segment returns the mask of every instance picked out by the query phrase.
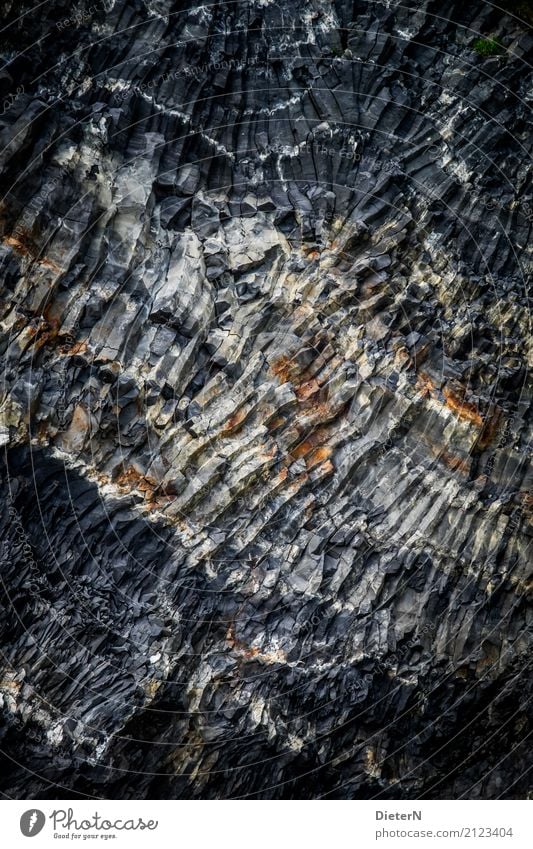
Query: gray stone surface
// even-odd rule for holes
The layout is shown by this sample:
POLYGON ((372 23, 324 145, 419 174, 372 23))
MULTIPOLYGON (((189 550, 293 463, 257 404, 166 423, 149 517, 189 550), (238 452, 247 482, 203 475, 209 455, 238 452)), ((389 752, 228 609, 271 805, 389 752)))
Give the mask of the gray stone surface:
POLYGON ((528 133, 531 33, 528 24, 485 3, 241 2, 179 9, 169 0, 111 0, 81 19, 66 1, 47 4, 15 21, 31 4, 4 2, 6 28, 0 37, 8 65, 0 127, 2 289, 0 323, 3 360, 0 441, 4 447, 2 515, 3 668, 0 674, 2 791, 12 797, 207 798, 486 798, 527 796, 530 759, 531 553, 529 241, 533 216, 528 133), (473 46, 479 35, 498 38, 502 53, 483 57, 473 46))

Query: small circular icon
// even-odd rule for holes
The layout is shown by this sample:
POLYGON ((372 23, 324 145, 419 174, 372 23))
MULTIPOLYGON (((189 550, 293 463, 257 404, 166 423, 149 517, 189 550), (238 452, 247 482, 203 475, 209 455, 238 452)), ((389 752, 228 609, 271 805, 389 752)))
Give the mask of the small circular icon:
POLYGON ((37 809, 30 809, 22 814, 20 821, 20 828, 23 835, 27 837, 33 837, 40 833, 45 824, 46 818, 44 813, 37 809))

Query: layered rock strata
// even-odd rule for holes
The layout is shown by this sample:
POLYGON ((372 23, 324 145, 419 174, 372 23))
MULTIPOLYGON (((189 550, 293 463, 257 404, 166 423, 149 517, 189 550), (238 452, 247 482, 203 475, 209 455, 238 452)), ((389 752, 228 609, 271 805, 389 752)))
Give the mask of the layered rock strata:
POLYGON ((528 5, 445 2, 230 2, 198 6, 161 0, 112 0, 91 5, 4 3, 1 139, 1 323, 3 364, 0 415, 3 461, 2 792, 16 798, 54 797, 165 798, 523 798, 529 790, 531 524, 528 245, 533 217, 530 177, 528 5))

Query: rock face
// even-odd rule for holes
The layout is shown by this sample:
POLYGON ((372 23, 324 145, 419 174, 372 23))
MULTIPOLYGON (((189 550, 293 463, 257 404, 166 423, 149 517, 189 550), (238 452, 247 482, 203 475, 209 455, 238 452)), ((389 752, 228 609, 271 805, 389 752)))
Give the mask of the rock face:
POLYGON ((160 0, 110 0, 84 5, 4 2, 1 150, 2 382, 0 436, 3 445, 2 552, 1 791, 11 797, 208 798, 522 798, 528 794, 531 660, 528 553, 531 531, 528 459, 530 424, 528 274, 533 203, 528 178, 529 4, 507 4, 507 14, 487 3, 257 0, 199 6, 160 0))

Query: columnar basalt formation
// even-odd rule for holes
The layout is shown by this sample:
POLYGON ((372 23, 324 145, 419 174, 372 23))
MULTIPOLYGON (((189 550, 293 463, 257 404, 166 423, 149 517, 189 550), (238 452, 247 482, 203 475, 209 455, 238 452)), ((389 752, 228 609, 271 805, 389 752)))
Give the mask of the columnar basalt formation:
POLYGON ((524 798, 529 789, 531 524, 528 245, 533 217, 530 175, 531 15, 529 3, 441 2, 253 0, 199 5, 165 0, 108 0, 78 5, 52 0, 31 11, 31 3, 4 2, 1 138, 1 334, 3 359, 0 436, 3 445, 2 552, 1 791, 11 797, 208 798, 524 798))

